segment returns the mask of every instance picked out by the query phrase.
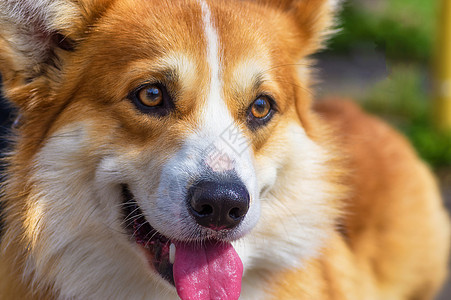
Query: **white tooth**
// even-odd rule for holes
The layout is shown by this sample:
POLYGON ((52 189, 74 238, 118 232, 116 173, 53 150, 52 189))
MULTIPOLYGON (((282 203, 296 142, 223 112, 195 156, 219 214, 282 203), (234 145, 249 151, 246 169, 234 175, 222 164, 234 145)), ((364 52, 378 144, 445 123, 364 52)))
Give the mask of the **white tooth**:
POLYGON ((171 242, 169 249, 169 261, 172 265, 174 263, 175 259, 176 248, 174 244, 172 243, 171 242))

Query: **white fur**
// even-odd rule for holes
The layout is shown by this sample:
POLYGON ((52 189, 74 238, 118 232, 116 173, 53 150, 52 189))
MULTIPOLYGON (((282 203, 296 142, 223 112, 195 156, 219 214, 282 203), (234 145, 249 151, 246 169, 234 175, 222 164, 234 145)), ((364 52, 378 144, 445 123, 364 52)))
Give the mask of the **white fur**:
POLYGON ((209 8, 207 3, 203 0, 199 0, 201 6, 202 14, 202 20, 204 25, 204 29, 205 37, 207 44, 206 51, 207 55, 207 59, 210 69, 210 80, 209 101, 214 101, 216 102, 221 101, 218 93, 221 91, 220 72, 219 49, 219 38, 213 23, 212 24, 211 12, 209 8))
POLYGON ((344 1, 342 0, 329 0, 329 4, 332 8, 333 6, 333 9, 337 9, 341 6, 339 5, 344 1))
POLYGON ((158 60, 157 65, 152 66, 155 67, 158 65, 162 70, 173 70, 180 80, 181 87, 181 91, 188 90, 194 86, 195 86, 197 73, 196 72, 197 69, 193 59, 188 53, 178 52, 170 52, 165 54, 162 58, 158 60))
POLYGON ((36 157, 36 173, 31 180, 35 183, 29 203, 27 222, 30 244, 26 273, 35 277, 37 284, 50 283, 54 282, 55 288, 59 290, 61 299, 162 299, 174 299, 175 294, 159 276, 151 276, 146 259, 128 239, 121 225, 119 216, 120 192, 114 183, 121 175, 107 177, 98 173, 106 170, 109 162, 102 149, 86 158, 86 147, 91 144, 91 137, 87 134, 89 125, 85 124, 74 124, 62 129, 51 138, 36 157), (95 171, 98 163, 102 170, 95 171))
POLYGON ((328 217, 331 213, 329 203, 334 196, 332 187, 325 176, 327 169, 323 164, 329 155, 324 150, 307 137, 303 129, 296 124, 291 124, 285 133, 287 152, 278 157, 268 157, 256 158, 256 172, 260 188, 264 186, 269 186, 269 190, 261 197, 262 214, 259 222, 254 230, 243 239, 236 242, 236 248, 245 265, 246 269, 264 269, 271 272, 281 268, 301 267, 303 261, 318 255, 333 223, 328 217), (282 164, 285 165, 284 169, 279 169, 282 164))
POLYGON ((268 83, 268 82, 272 82, 271 74, 267 72, 271 67, 269 63, 270 59, 269 55, 263 51, 258 51, 258 55, 254 57, 247 57, 241 61, 237 63, 233 71, 233 78, 235 79, 230 88, 236 93, 239 94, 243 93, 244 94, 249 91, 253 91, 254 86, 257 80, 268 83))

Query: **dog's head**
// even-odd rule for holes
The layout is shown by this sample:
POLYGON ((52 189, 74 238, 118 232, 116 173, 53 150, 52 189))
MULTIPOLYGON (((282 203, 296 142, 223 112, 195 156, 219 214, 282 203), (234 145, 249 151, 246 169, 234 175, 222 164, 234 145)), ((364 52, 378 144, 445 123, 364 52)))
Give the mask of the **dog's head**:
POLYGON ((337 216, 337 189, 333 159, 325 146, 324 131, 311 110, 307 56, 318 49, 330 26, 335 0, 262 1, 162 1, 128 0, 113 1, 25 0, 0 3, 0 61, 5 94, 19 109, 18 141, 11 161, 8 194, 24 195, 12 208, 26 215, 19 225, 29 248, 25 270, 41 283, 50 285, 64 297, 101 298, 137 295, 172 295, 174 279, 180 296, 198 293, 223 293, 238 296, 242 271, 277 269, 298 264, 305 258, 315 254, 337 216))

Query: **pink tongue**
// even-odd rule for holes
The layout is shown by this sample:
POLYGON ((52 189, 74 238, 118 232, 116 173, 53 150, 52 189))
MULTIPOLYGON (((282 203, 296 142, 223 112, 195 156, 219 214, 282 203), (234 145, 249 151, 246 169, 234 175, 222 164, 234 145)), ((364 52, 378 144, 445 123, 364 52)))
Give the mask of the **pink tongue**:
POLYGON ((235 300, 239 298, 241 287, 241 280, 243 272, 243 266, 241 261, 233 246, 229 243, 220 243, 208 242, 202 246, 192 243, 176 243, 176 252, 173 270, 174 280, 179 297, 183 300, 235 300))

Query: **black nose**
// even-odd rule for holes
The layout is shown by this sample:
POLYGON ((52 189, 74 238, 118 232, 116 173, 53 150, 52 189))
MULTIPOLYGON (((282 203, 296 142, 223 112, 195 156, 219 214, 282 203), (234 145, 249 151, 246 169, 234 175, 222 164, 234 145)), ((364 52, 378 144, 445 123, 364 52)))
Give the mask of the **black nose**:
POLYGON ((214 181, 201 181, 192 186, 189 190, 188 195, 188 209, 199 225, 216 230, 229 229, 237 226, 246 214, 249 208, 249 193, 240 180, 230 182, 214 181))

